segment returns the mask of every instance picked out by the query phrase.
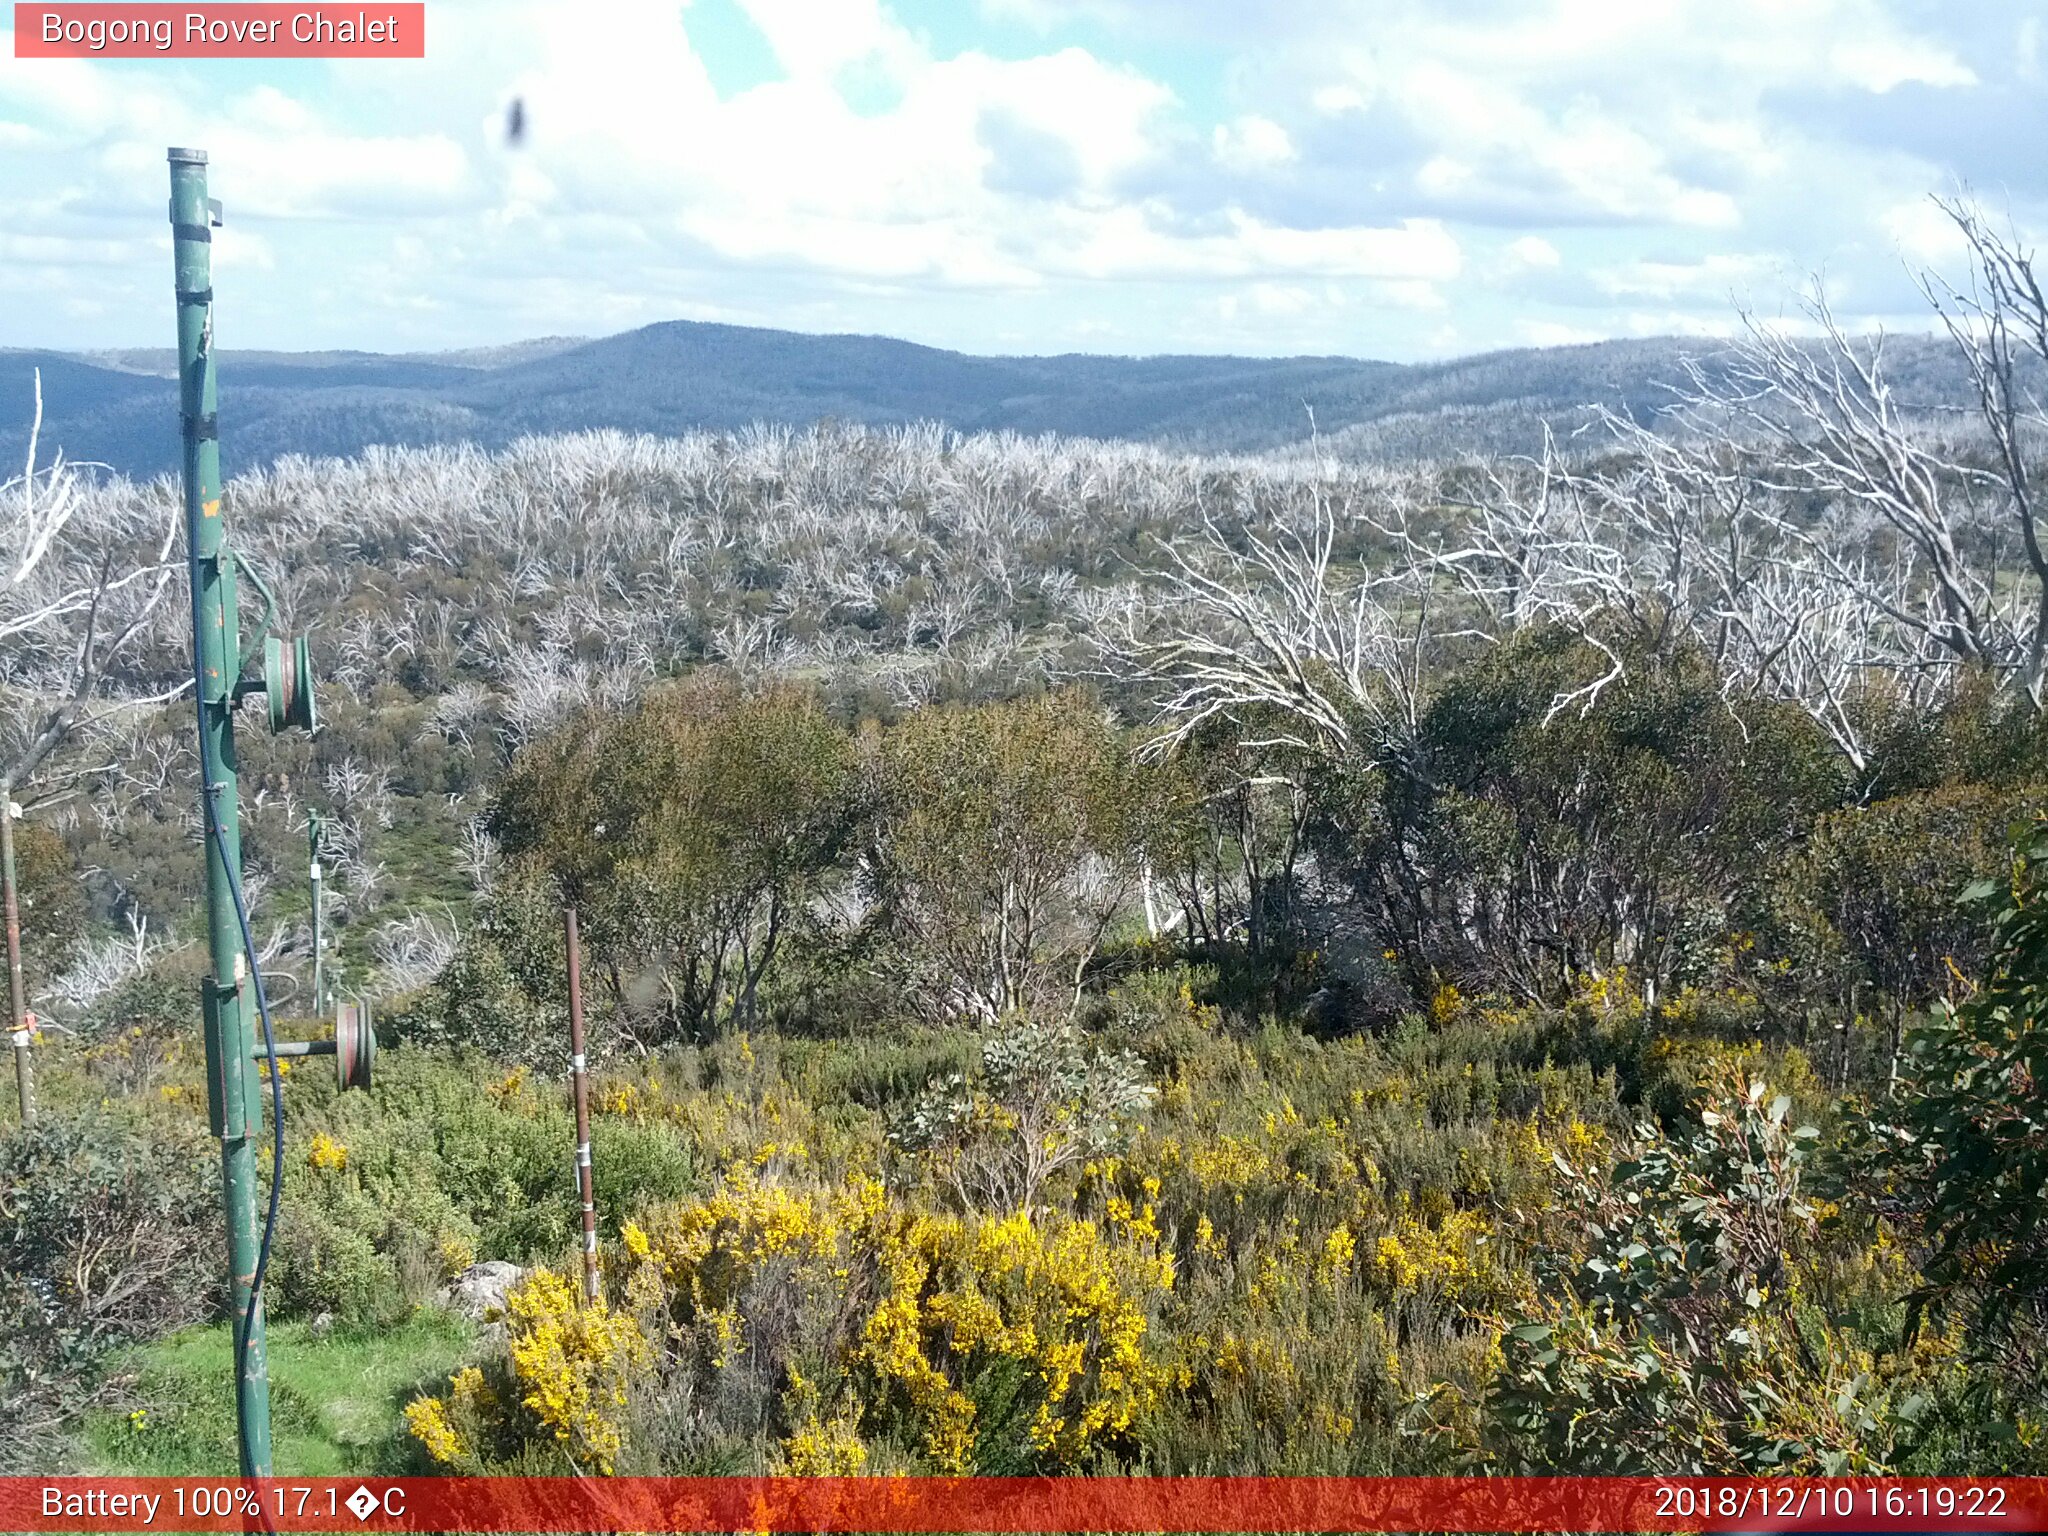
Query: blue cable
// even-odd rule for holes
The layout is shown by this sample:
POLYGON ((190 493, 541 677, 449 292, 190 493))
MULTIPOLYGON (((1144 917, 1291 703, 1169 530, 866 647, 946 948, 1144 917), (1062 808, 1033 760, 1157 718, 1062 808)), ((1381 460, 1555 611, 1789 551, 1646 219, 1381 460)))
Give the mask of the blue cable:
MULTIPOLYGON (((242 1375, 240 1364, 248 1343, 248 1324, 253 1321, 260 1302, 281 1202, 282 1177, 285 1165, 284 1130, 280 1073, 278 1069, 272 1020, 238 874, 228 857, 224 834, 213 810, 212 799, 225 785, 210 780, 207 786, 208 822, 229 878, 229 888, 238 921, 261 1022, 272 1093, 273 1173, 264 1228, 250 1290, 250 1303, 237 1340, 237 1392, 241 1392, 242 1375)), ((243 1476, 254 1476, 244 1451, 243 1476)))
MULTIPOLYGON (((244 1390, 242 1364, 249 1342, 249 1326, 257 1314, 279 1214, 285 1157, 283 1108, 272 1020, 236 862, 231 858, 214 799, 226 785, 217 778, 208 741, 203 671, 197 639, 203 632, 197 529, 188 507, 188 572, 193 610, 195 700, 199 716, 199 750, 202 786, 202 807, 206 828, 221 859, 242 939, 261 1024, 272 1089, 273 1174, 264 1229, 251 1284, 248 1309, 235 1328, 235 1373, 238 1427, 244 1390)), ((239 1446, 242 1476, 255 1476, 246 1444, 239 1446)), ((223 1071, 239 1070, 241 1062, 223 1062, 223 1071)))

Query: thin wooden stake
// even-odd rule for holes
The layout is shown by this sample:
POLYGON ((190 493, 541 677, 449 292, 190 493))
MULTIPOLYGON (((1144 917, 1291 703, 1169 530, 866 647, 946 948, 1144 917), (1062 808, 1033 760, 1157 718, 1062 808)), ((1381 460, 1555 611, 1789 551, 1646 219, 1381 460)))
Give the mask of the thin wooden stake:
POLYGON ((581 981, 580 944, 576 912, 565 908, 565 920, 571 1048, 570 1064, 576 1123, 576 1162, 581 1205, 586 1303, 594 1306, 600 1298, 600 1282, 591 1149, 587 1067, 581 981))
POLYGON ((31 1054, 32 1032, 25 1000, 16 887, 13 822, 20 809, 12 799, 11 784, 0 783, 0 895, 4 895, 4 918, 9 1007, 8 1027, 13 1049, 20 1119, 24 1126, 34 1123, 35 1116, 31 1054))

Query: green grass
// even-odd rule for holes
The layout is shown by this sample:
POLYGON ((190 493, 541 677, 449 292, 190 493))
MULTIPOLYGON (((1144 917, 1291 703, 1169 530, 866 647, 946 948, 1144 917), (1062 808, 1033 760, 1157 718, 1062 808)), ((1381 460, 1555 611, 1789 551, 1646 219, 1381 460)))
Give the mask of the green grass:
MULTIPOLYGON (((317 1338, 304 1323, 277 1324, 268 1330, 274 1465, 279 1475, 328 1476, 401 1472, 410 1466, 410 1445, 399 1413, 416 1392, 439 1385, 470 1356, 475 1343, 473 1326, 449 1314, 423 1309, 395 1328, 354 1331, 338 1328, 317 1338)), ((108 1475, 232 1475, 237 1466, 230 1335, 226 1324, 191 1329, 139 1350, 125 1363, 130 1379, 123 1407, 96 1412, 85 1425, 82 1444, 87 1470, 108 1475)))

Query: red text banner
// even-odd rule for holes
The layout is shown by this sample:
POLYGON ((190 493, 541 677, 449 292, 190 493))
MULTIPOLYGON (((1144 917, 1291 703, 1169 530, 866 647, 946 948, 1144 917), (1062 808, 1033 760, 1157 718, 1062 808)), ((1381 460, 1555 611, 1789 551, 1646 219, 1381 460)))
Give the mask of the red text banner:
POLYGON ((284 58, 327 57, 424 58, 425 4, 358 2, 350 4, 203 3, 190 5, 99 3, 13 4, 14 52, 17 58, 284 58))
POLYGON ((275 1531, 280 1532, 996 1532, 1424 1532, 1957 1531, 2048 1532, 2048 1479, 1432 1478, 915 1478, 221 1479, 0 1478, 0 1530, 15 1532, 275 1531))

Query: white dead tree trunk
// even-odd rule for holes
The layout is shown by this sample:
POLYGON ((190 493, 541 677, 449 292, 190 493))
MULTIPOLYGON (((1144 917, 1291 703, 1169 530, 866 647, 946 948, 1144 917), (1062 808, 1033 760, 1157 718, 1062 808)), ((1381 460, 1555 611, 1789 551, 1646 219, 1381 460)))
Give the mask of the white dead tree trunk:
POLYGON ((2043 369, 2048 369, 2048 298, 2034 269, 2032 252, 2022 247, 2015 232, 1995 229, 1975 206, 1960 198, 1936 200, 1969 244, 1973 270, 1968 288, 1959 288, 1923 273, 1921 290, 1940 315, 1967 366, 1978 397, 1979 413, 1995 452, 1991 467, 1971 470, 1973 479, 1997 501, 2018 537, 2020 555, 2014 577, 2012 622, 2020 683, 2036 710, 2048 703, 2048 561, 2037 498, 2037 456, 2048 438, 2048 411, 2041 394, 2043 369))
POLYGON ((1247 528, 1233 542, 1206 513, 1200 538, 1160 544, 1163 562, 1098 629, 1096 638, 1116 673, 1152 689, 1160 732, 1150 750, 1166 754, 1219 717, 1230 722, 1246 748, 1281 748, 1313 758, 1384 754, 1411 734, 1417 722, 1430 618, 1429 595, 1406 568, 1376 575, 1360 565, 1345 571, 1333 558, 1339 527, 1329 490, 1314 488, 1306 530, 1268 533, 1247 528))
POLYGON ((1807 306, 1819 338, 1800 340, 1749 318, 1724 373, 1693 366, 1682 410, 1689 426, 1753 440, 1759 451, 1742 469, 1758 486, 1783 494, 1755 504, 1782 539, 1781 556, 1870 615, 1868 665, 1907 678, 1938 657, 1950 668, 1982 667, 2003 687, 2017 684, 2040 707, 2048 574, 2036 519, 2025 443, 2040 409, 2021 395, 2011 327, 2027 318, 2018 300, 1979 289, 1980 298, 1961 301, 1949 290, 1951 330, 1976 378, 1994 452, 1988 465, 1968 442, 1950 442, 1900 397, 1886 369, 1884 337, 1864 341, 1847 336, 1820 295, 1807 306))
POLYGON ((38 464, 43 408, 39 371, 24 472, 0 485, 0 706, 0 795, 20 790, 48 770, 59 748, 124 714, 158 704, 182 691, 182 683, 165 689, 124 685, 115 679, 115 667, 147 632, 172 579, 176 510, 166 504, 158 528, 151 513, 101 500, 86 517, 80 517, 90 499, 77 466, 58 454, 47 467, 38 464))
POLYGON ((2048 564, 2036 490, 2048 422, 2040 391, 2048 370, 2048 303, 2028 252, 1962 201, 1941 203, 1967 239, 1975 269, 1966 289, 1922 278, 1975 386, 1982 437, 1938 430, 1929 413, 1901 397, 1887 369, 1885 340, 1850 337, 1819 294, 1806 307, 1816 337, 1802 338, 1746 315, 1744 333, 1721 358, 1689 362, 1664 431, 1603 411, 1601 451, 1568 457, 1554 447, 1517 470, 1489 469, 1483 494, 1454 502, 1463 520, 1395 521, 1385 530, 1456 599, 1457 632, 1496 640, 1531 622, 1561 623, 1608 657, 1606 673, 1553 705, 1589 707, 1624 671, 1616 642, 1625 637, 1650 655, 1687 636, 1718 663, 1726 695, 1776 698, 1802 706, 1855 767, 1865 767, 1872 704, 1931 706, 1966 668, 1980 668, 2040 709, 2048 696, 2048 564))

